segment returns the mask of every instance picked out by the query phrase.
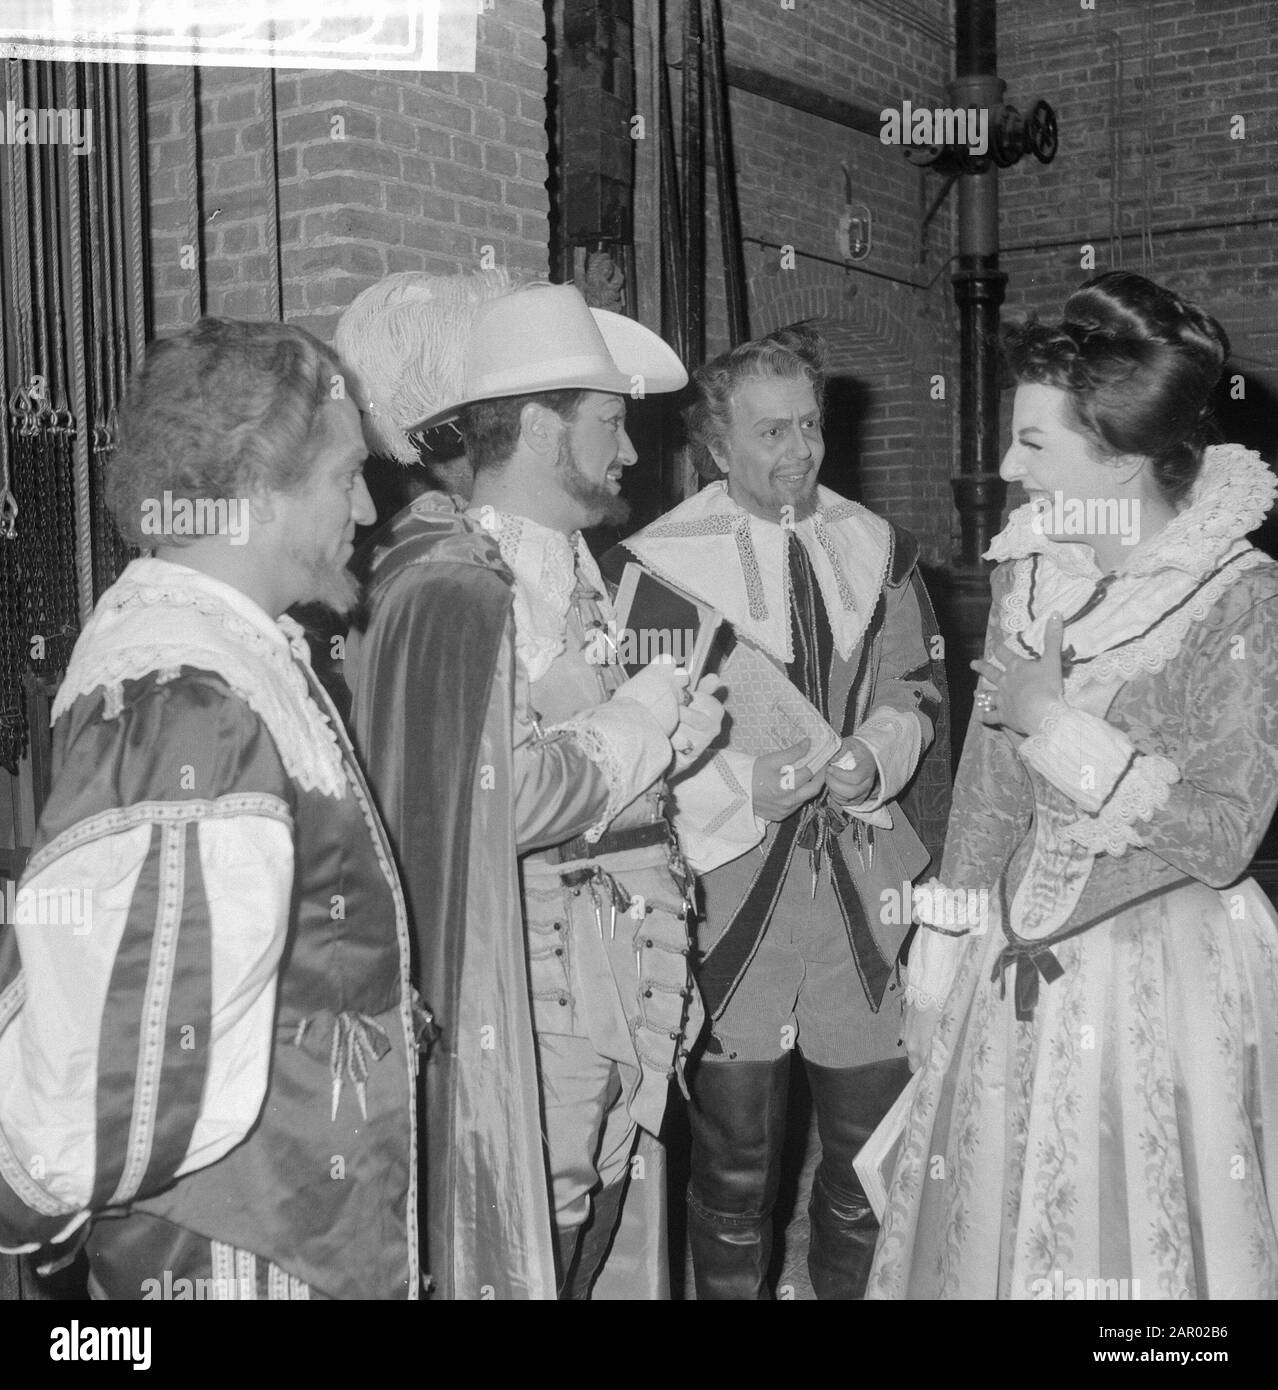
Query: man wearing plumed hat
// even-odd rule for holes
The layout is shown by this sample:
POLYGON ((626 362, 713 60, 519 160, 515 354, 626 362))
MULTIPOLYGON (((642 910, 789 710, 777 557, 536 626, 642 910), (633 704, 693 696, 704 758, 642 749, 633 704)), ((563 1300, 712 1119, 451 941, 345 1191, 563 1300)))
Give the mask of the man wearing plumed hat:
MULTIPOLYGON (((580 531, 625 518, 621 475, 637 458, 624 426, 627 397, 682 388, 687 373, 659 337, 622 316, 589 308, 573 286, 531 285, 490 299, 474 312, 460 383, 429 393, 395 392, 370 367, 378 357, 338 336, 365 378, 372 407, 404 440, 456 420, 474 481, 468 510, 436 491, 417 498, 374 539, 368 566, 368 620, 347 647, 353 729, 398 849, 415 926, 421 985, 441 1028, 427 1071, 427 1265, 443 1297, 662 1297, 666 1292, 664 1176, 657 1140, 670 1083, 701 1023, 688 965, 687 877, 664 807, 664 775, 697 759, 723 719, 713 678, 689 692, 687 673, 657 662, 630 679, 606 654, 612 604, 580 531)), ((382 361, 402 360, 407 341, 401 312, 382 361)), ((435 326, 425 325, 412 338, 429 365, 435 326)))

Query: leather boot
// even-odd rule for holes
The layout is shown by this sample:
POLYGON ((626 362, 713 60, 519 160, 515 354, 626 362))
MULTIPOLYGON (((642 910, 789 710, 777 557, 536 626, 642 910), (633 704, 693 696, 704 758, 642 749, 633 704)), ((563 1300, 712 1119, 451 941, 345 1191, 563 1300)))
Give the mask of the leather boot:
POLYGON ((908 1062, 901 1058, 853 1068, 829 1068, 806 1062, 806 1070, 816 1112, 822 1155, 813 1183, 809 1214, 811 1226, 808 1267, 818 1299, 859 1300, 864 1298, 879 1227, 852 1160, 890 1108, 910 1077, 908 1062))
POLYGON ((772 1213, 778 1190, 785 1125, 790 1058, 788 1054, 771 1062, 699 1062, 690 1082, 691 1176, 688 1192, 688 1228, 697 1300, 770 1300, 766 1277, 772 1250, 772 1213))
POLYGON ((571 1245, 564 1234, 560 1236, 561 1268, 566 1269, 558 1293, 559 1301, 589 1301, 594 1282, 609 1251, 619 1220, 623 1199, 630 1180, 628 1170, 620 1179, 605 1187, 592 1199, 591 1210, 586 1225, 573 1231, 571 1245))

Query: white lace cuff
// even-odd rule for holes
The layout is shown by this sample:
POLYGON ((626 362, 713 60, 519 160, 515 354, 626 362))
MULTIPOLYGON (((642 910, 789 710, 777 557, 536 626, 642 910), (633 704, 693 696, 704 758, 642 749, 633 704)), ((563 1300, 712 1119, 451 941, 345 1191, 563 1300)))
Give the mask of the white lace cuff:
POLYGON ((585 754, 603 773, 609 789, 608 802, 600 818, 585 833, 585 838, 592 843, 598 840, 618 813, 660 777, 670 763, 672 752, 669 740, 652 714, 637 701, 622 696, 583 712, 547 731, 568 733, 576 739, 585 754))
POLYGON ((923 1009, 938 1008, 944 1003, 954 980, 960 955, 964 947, 964 938, 946 935, 921 927, 912 940, 905 976, 905 1002, 913 1007, 923 1009))
POLYGON ((878 770, 877 793, 852 810, 862 812, 875 809, 895 798, 914 773, 922 751, 923 730, 916 714, 878 705, 854 732, 853 736, 868 746, 874 757, 878 770))
POLYGON ((1180 771, 1170 760, 1159 755, 1136 755, 1130 767, 1097 815, 1084 818, 1067 827, 1069 836, 1095 854, 1106 853, 1120 857, 1129 847, 1142 845, 1143 841, 1133 822, 1150 820, 1168 800, 1172 786, 1180 780, 1180 771))
POLYGON ((1072 708, 1063 701, 1056 701, 1050 709, 1039 731, 1023 741, 1018 751, 1020 756, 1085 811, 1096 814, 1137 757, 1135 747, 1128 736, 1102 718, 1072 708))

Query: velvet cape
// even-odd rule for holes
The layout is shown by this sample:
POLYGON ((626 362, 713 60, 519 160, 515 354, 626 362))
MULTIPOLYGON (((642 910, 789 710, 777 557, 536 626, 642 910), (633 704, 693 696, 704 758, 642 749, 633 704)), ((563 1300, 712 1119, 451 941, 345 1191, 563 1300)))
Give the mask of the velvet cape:
POLYGON ((440 1031, 424 1067, 424 1269, 430 1272, 436 1298, 555 1298, 554 1244, 541 1136, 539 1092, 515 846, 512 722, 514 673, 513 579, 492 540, 437 493, 416 500, 372 538, 362 559, 367 588, 366 618, 347 640, 346 672, 353 696, 350 725, 399 859, 413 932, 415 979, 440 1031))

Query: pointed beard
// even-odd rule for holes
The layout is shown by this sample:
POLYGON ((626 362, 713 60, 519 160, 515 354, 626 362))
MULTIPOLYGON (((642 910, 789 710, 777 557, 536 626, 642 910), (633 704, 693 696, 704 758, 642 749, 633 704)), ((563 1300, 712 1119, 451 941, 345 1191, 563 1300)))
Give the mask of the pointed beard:
POLYGON ((559 482, 565 493, 589 510, 590 518, 583 529, 601 525, 622 526, 629 518, 631 509, 628 501, 620 495, 612 493, 605 484, 595 482, 581 470, 566 432, 560 441, 556 465, 559 482))

